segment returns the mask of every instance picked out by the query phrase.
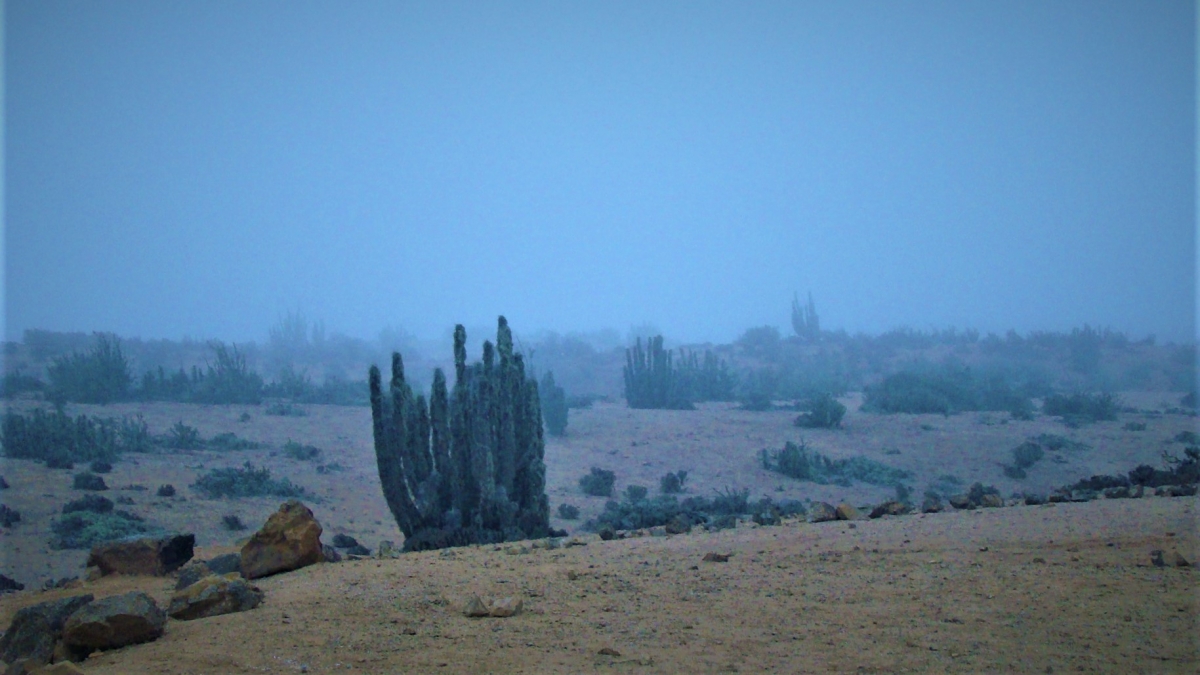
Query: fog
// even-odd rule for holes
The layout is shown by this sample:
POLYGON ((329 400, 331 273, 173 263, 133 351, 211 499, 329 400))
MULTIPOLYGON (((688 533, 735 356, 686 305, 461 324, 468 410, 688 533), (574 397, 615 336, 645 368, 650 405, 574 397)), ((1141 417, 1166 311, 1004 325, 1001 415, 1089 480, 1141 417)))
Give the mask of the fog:
POLYGON ((8 2, 4 10, 4 336, 16 341, 30 328, 169 338, 185 336, 262 341, 278 318, 296 310, 350 336, 373 337, 385 328, 438 339, 455 323, 486 327, 504 313, 518 331, 617 331, 650 323, 677 341, 728 342, 753 325, 788 326, 792 294, 812 292, 824 328, 875 333, 899 326, 1064 331, 1084 323, 1181 342, 1196 336, 1196 14, 1192 2, 951 2, 366 3, 8 2))

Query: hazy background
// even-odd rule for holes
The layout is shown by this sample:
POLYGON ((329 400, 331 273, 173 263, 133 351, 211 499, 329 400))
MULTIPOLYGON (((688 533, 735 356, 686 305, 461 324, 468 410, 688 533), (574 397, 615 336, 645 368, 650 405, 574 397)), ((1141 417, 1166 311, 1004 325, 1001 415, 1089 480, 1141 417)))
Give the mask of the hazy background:
POLYGON ((259 339, 284 312, 297 309, 348 335, 371 337, 390 324, 424 336, 440 335, 456 322, 488 326, 503 312, 519 330, 598 330, 651 322, 677 340, 729 341, 754 324, 787 327, 792 292, 813 291, 824 328, 875 332, 898 326, 1067 330, 1084 322, 1176 341, 1195 336, 1196 13, 1193 2, 805 2, 381 3, 155 2, 6 2, 4 14, 5 337, 14 341, 28 328, 113 331, 124 336, 259 339))

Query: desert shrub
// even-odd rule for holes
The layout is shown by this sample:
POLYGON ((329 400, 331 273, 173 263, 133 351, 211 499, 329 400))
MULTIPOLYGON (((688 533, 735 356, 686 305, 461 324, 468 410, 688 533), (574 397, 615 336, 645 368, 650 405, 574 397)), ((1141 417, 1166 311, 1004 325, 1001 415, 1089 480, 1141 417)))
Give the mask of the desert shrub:
POLYGON ((694 402, 711 401, 727 401, 734 400, 736 379, 726 362, 710 350, 705 350, 703 358, 695 352, 687 352, 681 349, 678 367, 676 374, 679 390, 686 392, 687 399, 694 402))
POLYGON ((318 465, 316 468, 317 473, 321 474, 325 474, 343 471, 346 469, 339 463, 334 462, 328 464, 318 465))
POLYGON ((1040 445, 1044 448, 1051 451, 1087 451, 1092 447, 1085 443, 1072 440, 1060 435, 1054 434, 1043 433, 1030 438, 1030 440, 1040 445))
POLYGON ((846 411, 846 407, 835 399, 832 395, 825 393, 808 401, 807 406, 808 411, 798 416, 793 425, 804 428, 826 428, 830 429, 839 427, 846 411))
POLYGON ((195 428, 185 424, 180 420, 173 425, 164 440, 164 445, 170 449, 189 450, 202 449, 204 446, 204 442, 198 430, 195 428))
POLYGON ((1061 417, 1069 424, 1076 424, 1115 420, 1120 404, 1118 397, 1109 393, 1077 393, 1070 395, 1052 394, 1043 400, 1043 414, 1061 417))
POLYGON ((1147 427, 1146 423, 1140 422, 1127 422, 1123 427, 1124 430, 1129 431, 1145 431, 1147 427))
POLYGON ((115 427, 117 452, 125 452, 148 453, 155 450, 155 442, 149 431, 148 426, 140 413, 132 416, 124 416, 120 420, 110 421, 115 427))
POLYGON ((564 437, 568 422, 568 409, 567 400, 564 389, 556 385, 552 371, 547 371, 541 380, 538 391, 540 399, 543 418, 546 430, 551 436, 564 437))
POLYGON ((156 492, 156 496, 167 498, 175 496, 177 491, 175 487, 171 484, 164 484, 159 487, 156 492))
POLYGON ((630 501, 639 501, 645 499, 648 493, 648 489, 646 487, 638 485, 627 485, 625 492, 626 499, 630 501))
POLYGON ((684 502, 696 507, 698 511, 710 511, 717 514, 726 515, 736 515, 746 513, 750 510, 749 505, 749 489, 736 490, 730 486, 716 492, 716 496, 707 502, 707 508, 698 508, 706 503, 702 498, 693 498, 684 502))
POLYGON ((64 514, 52 522, 51 529, 53 536, 50 544, 52 549, 87 549, 101 543, 112 541, 139 534, 143 534, 151 531, 139 517, 123 511, 100 513, 84 510, 80 510, 64 514))
POLYGON ((73 489, 83 490, 100 491, 109 489, 102 477, 89 471, 85 471, 74 475, 73 480, 73 489))
POLYGON ((566 503, 559 504, 558 512, 561 519, 568 520, 575 520, 579 518, 580 512, 579 508, 573 505, 566 503))
POLYGON ((304 461, 310 461, 320 459, 322 452, 318 447, 298 443, 289 439, 282 448, 285 455, 293 459, 304 461))
POLYGON ((89 494, 79 499, 70 501, 62 507, 62 513, 65 514, 78 511, 87 511, 100 514, 113 512, 114 503, 110 500, 102 496, 93 494, 89 494))
POLYGON ((960 489, 963 481, 958 477, 952 474, 942 474, 937 477, 933 484, 928 487, 925 493, 925 497, 934 496, 939 498, 957 493, 960 489))
POLYGON ((1012 449, 1012 453, 1015 465, 1023 469, 1030 468, 1044 457, 1044 452, 1041 446, 1029 441, 1027 441, 1012 449))
POLYGON ((267 415, 289 417, 302 417, 307 416, 307 412, 302 408, 290 402, 276 402, 266 407, 263 412, 267 415))
POLYGON ((60 408, 49 414, 40 409, 35 409, 27 416, 9 410, 5 413, 0 429, 0 439, 7 457, 43 461, 53 468, 67 468, 75 462, 90 462, 94 460, 114 461, 119 453, 129 447, 122 431, 122 424, 111 420, 101 420, 82 415, 72 418, 60 408))
POLYGON ((741 410, 756 411, 766 411, 773 409, 773 402, 778 382, 778 376, 773 370, 763 369, 756 369, 748 373, 741 381, 738 396, 741 410))
POLYGON ((232 432, 224 432, 217 435, 210 439, 206 444, 208 448, 214 450, 229 451, 258 449, 264 446, 260 443, 246 439, 242 439, 232 432))
POLYGON ((35 392, 44 391, 46 387, 45 383, 35 377, 23 374, 19 371, 6 373, 0 380, 0 398, 9 398, 27 392, 35 392))
POLYGON ((104 460, 97 459, 92 461, 89 465, 89 470, 94 473, 99 474, 106 474, 111 472, 112 468, 112 464, 104 460))
POLYGON ((604 511, 595 519, 587 522, 583 527, 594 532, 606 528, 627 530, 653 527, 682 522, 689 526, 703 524, 712 529, 723 529, 735 527, 738 517, 750 516, 761 524, 778 524, 780 518, 803 514, 806 508, 799 501, 789 500, 777 504, 766 498, 755 501, 749 500, 749 491, 727 488, 711 498, 696 496, 680 501, 672 495, 661 495, 649 499, 610 501, 606 503, 604 511))
POLYGON ((230 348, 221 342, 211 342, 210 347, 214 353, 215 362, 207 365, 206 372, 200 373, 194 370, 189 398, 194 402, 216 404, 257 404, 261 402, 263 387, 263 379, 258 374, 249 370, 244 356, 240 353, 235 345, 230 348))
POLYGON ((911 487, 903 483, 897 482, 894 487, 895 495, 895 500, 903 504, 911 504, 912 491, 911 487))
POLYGON ((687 410, 694 409, 684 382, 678 377, 678 370, 673 361, 671 351, 663 348, 663 339, 661 335, 649 339, 644 349, 639 337, 633 347, 626 350, 626 363, 623 373, 625 396, 630 409, 664 409, 687 410))
POLYGON ((664 494, 674 494, 682 492, 688 475, 687 471, 680 470, 676 472, 665 474, 660 480, 660 491, 664 494))
POLYGON ((132 381, 128 361, 122 352, 119 339, 114 335, 96 333, 93 349, 83 353, 76 352, 69 355, 55 358, 47 370, 53 397, 57 399, 85 403, 106 403, 123 400, 129 397, 132 381))
POLYGON ((190 486, 209 498, 233 498, 266 496, 289 497, 312 497, 304 489, 291 483, 288 479, 273 480, 267 467, 255 468, 249 461, 240 468, 223 468, 213 469, 199 478, 190 486))
POLYGON ((788 441, 782 450, 772 452, 764 449, 760 453, 760 460, 763 468, 800 480, 826 484, 850 485, 854 481, 876 485, 894 485, 910 476, 909 472, 893 468, 865 457, 859 456, 833 460, 811 449, 802 441, 798 444, 788 441))
POLYGON ((991 485, 985 486, 980 481, 972 484, 966 493, 966 495, 971 502, 977 505, 981 504, 984 496, 989 494, 994 495, 999 495, 999 490, 991 485))
POLYGON ((1006 477, 1016 480, 1021 480, 1027 477, 1027 473, 1025 469, 1021 467, 1013 465, 1003 465, 1003 472, 1006 477))
POLYGON ((10 528, 21 521, 21 515, 19 511, 2 504, 0 504, 0 526, 6 528, 10 528))
POLYGON ((774 326, 766 325, 747 329, 734 343, 746 356, 771 361, 775 360, 780 354, 782 343, 780 331, 774 326))
POLYGON ((592 467, 589 473, 579 479, 579 484, 584 494, 591 496, 604 497, 611 497, 615 480, 615 472, 608 470, 604 470, 597 467, 592 467))
POLYGON ((954 364, 945 364, 939 367, 908 370, 889 375, 876 385, 866 388, 863 409, 872 412, 926 414, 930 413, 951 414, 964 411, 1008 411, 1018 420, 1032 418, 1032 404, 1028 395, 1016 389, 1006 377, 996 374, 985 377, 974 376, 970 369, 954 364))
POLYGON ((229 514, 222 517, 222 524, 225 529, 232 531, 241 531, 247 529, 247 527, 240 518, 240 517, 234 514, 229 514))
POLYGON ((1175 442, 1191 445, 1195 445, 1200 444, 1200 436, 1194 431, 1187 430, 1179 432, 1172 440, 1175 442))

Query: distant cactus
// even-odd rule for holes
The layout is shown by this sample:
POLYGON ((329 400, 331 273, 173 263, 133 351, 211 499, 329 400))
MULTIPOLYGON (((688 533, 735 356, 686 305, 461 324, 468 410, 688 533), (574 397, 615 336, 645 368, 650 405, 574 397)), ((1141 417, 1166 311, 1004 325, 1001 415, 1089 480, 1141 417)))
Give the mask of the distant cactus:
POLYGON ((567 400, 564 389, 556 384, 552 372, 548 370, 542 378, 539 389, 544 419, 547 432, 553 436, 564 437, 568 421, 568 409, 567 400))
POLYGON ((798 294, 794 294, 791 313, 791 318, 793 329, 797 336, 806 341, 815 342, 820 339, 820 331, 819 318, 817 314, 811 292, 809 292, 806 304, 802 307, 799 302, 798 294))
POLYGON ((663 349, 663 336, 657 336, 649 339, 644 350, 639 337, 634 347, 626 349, 626 365, 624 371, 625 394, 629 407, 637 409, 667 409, 688 410, 694 407, 689 399, 685 384, 673 364, 670 350, 663 349))
POLYGON ((414 396, 405 379, 401 354, 393 353, 391 382, 385 395, 379 368, 371 366, 369 380, 377 464, 385 498, 405 538, 404 550, 422 550, 549 536, 549 505, 545 490, 544 440, 537 382, 526 377, 522 356, 514 352, 512 334, 504 317, 499 317, 496 344, 485 342, 482 362, 466 364, 465 331, 460 324, 454 333, 455 384, 449 392, 441 369, 435 371, 428 404, 423 396, 414 396))

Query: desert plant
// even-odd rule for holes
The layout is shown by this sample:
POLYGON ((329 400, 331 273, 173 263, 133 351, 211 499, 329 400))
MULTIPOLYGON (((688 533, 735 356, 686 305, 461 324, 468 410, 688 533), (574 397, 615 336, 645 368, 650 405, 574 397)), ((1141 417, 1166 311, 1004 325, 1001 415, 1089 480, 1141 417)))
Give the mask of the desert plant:
POLYGON ((846 411, 846 407, 835 399, 832 395, 826 393, 810 400, 807 404, 808 412, 799 415, 794 422, 795 426, 806 428, 825 428, 830 429, 839 427, 846 411))
POLYGON ((123 511, 98 513, 86 510, 67 512, 51 523, 51 530, 54 535, 50 543, 52 549, 88 549, 98 544, 123 538, 138 534, 142 534, 152 531, 141 518, 123 511))
POLYGON ((109 489, 102 477, 89 471, 85 471, 74 475, 73 480, 73 489, 83 490, 100 491, 109 489))
POLYGON ((6 528, 10 528, 21 521, 21 515, 19 511, 11 508, 6 505, 0 504, 0 526, 6 528))
POLYGON ((183 450, 193 450, 203 448, 205 444, 197 429, 185 424, 180 419, 171 428, 168 434, 164 439, 164 445, 169 448, 183 450))
POLYGON ((263 383, 262 377, 249 369, 244 356, 239 351, 235 345, 228 347, 222 342, 214 341, 209 345, 214 355, 214 363, 207 364, 206 371, 202 374, 198 371, 194 371, 190 397, 193 402, 216 404, 257 404, 261 402, 263 383))
POLYGON ((23 374, 19 369, 18 371, 5 373, 0 380, 0 398, 10 398, 26 392, 39 392, 46 390, 46 385, 42 381, 35 377, 23 374))
POLYGON ((563 503, 559 505, 558 511, 559 517, 565 520, 575 520, 579 518, 580 512, 579 508, 573 505, 567 503, 563 503))
POLYGON ((969 369, 949 362, 937 368, 920 368, 898 372, 888 376, 877 384, 866 388, 863 409, 870 412, 919 414, 936 413, 948 415, 958 412, 983 410, 994 411, 1009 411, 1016 419, 1026 419, 1032 416, 1032 405, 1028 396, 1014 388, 1008 380, 1002 376, 976 377, 969 369))
POLYGON ((222 517, 222 524, 225 529, 232 531, 241 531, 247 529, 247 527, 240 518, 240 517, 234 514, 227 514, 222 517))
POLYGON ((176 495, 176 488, 171 484, 164 484, 159 487, 156 492, 156 496, 166 498, 172 497, 176 495))
POLYGON ((80 499, 72 500, 63 506, 61 512, 65 514, 77 511, 88 511, 96 513, 109 513, 113 511, 114 503, 110 500, 104 497, 93 494, 89 494, 80 499))
POLYGON ((688 475, 687 471, 681 470, 672 473, 670 472, 661 477, 660 482, 660 491, 664 494, 674 494, 682 492, 688 475))
POLYGON ((239 438, 235 433, 229 432, 225 432, 216 435, 206 443, 207 447, 214 450, 230 451, 258 449, 262 447, 262 444, 251 440, 239 438))
POLYGON ((312 498, 304 489, 291 483, 288 479, 276 480, 271 478, 268 468, 256 468, 249 462, 245 462, 242 468, 222 468, 214 469, 196 479, 191 487, 209 498, 233 498, 266 496, 308 498, 312 498))
POLYGON ((582 476, 579 480, 579 484, 584 494, 591 496, 604 497, 611 497, 616 475, 613 471, 601 469, 597 467, 592 467, 589 473, 582 476))
POLYGON ((1195 445, 1200 444, 1200 435, 1196 431, 1188 430, 1184 430, 1175 435, 1172 440, 1175 442, 1191 445, 1195 445))
POLYGON ((774 408, 773 400, 778 382, 778 375, 773 370, 765 369, 757 369, 750 372, 742 379, 738 398, 741 404, 739 409, 753 411, 766 411, 774 408))
POLYGON ((1119 398, 1109 393, 1077 393, 1070 395, 1054 394, 1046 397, 1043 402, 1043 414, 1061 417, 1069 425, 1115 420, 1120 404, 1119 398))
POLYGON ((646 487, 638 485, 627 485, 625 492, 626 499, 634 502, 645 499, 648 493, 648 489, 646 487))
POLYGON ((499 318, 495 345, 484 342, 482 363, 466 364, 466 330, 458 324, 454 336, 455 385, 449 394, 442 370, 435 369, 430 397, 415 396, 405 378, 401 354, 392 353, 392 379, 386 397, 378 367, 372 366, 369 373, 374 440, 379 474, 385 498, 405 538, 406 551, 549 536, 549 510, 545 487, 543 423, 537 381, 527 377, 522 355, 514 351, 512 333, 504 316, 499 318))
POLYGON ((277 402, 268 406, 263 410, 264 414, 273 416, 294 417, 303 417, 308 415, 305 409, 290 402, 277 402))
POLYGON ((1044 451, 1040 445, 1027 441, 1012 449, 1012 453, 1015 465, 1023 469, 1030 468, 1044 457, 1044 451))
POLYGON ((712 401, 727 401, 734 400, 736 379, 726 362, 717 356, 710 350, 705 350, 702 358, 695 352, 687 352, 681 349, 679 362, 675 375, 678 389, 686 399, 693 402, 712 401))
POLYGON ((540 400, 546 431, 552 435, 559 437, 564 436, 568 422, 568 411, 567 400, 564 389, 556 385, 552 371, 547 371, 541 380, 539 388, 540 400))
POLYGON ((808 342, 817 342, 820 337, 820 329, 819 320, 811 292, 809 292, 806 304, 802 308, 799 302, 798 294, 794 294, 791 312, 791 322, 796 336, 808 342))
POLYGON ((112 468, 112 464, 104 460, 97 459, 92 461, 89 465, 89 470, 94 473, 99 474, 106 474, 111 472, 112 468))
POLYGON ((310 461, 317 460, 322 456, 322 451, 318 448, 314 446, 296 442, 289 439, 282 448, 285 455, 293 459, 304 461, 310 461))
POLYGON ((95 333, 95 344, 92 349, 84 353, 75 352, 70 355, 55 358, 47 371, 53 396, 64 400, 85 403, 106 403, 123 400, 129 397, 132 380, 128 361, 122 352, 119 338, 112 334, 95 333))
POLYGON ((125 447, 119 424, 111 420, 101 420, 82 415, 72 418, 60 408, 49 414, 40 408, 34 410, 27 416, 8 410, 0 424, 0 439, 6 457, 43 461, 53 468, 70 468, 74 462, 87 462, 98 460, 112 462, 125 447))
POLYGON ((626 399, 629 407, 637 409, 663 409, 690 410, 694 407, 680 386, 670 350, 663 349, 663 339, 661 335, 649 339, 644 350, 640 338, 636 340, 634 347, 626 349, 626 364, 623 372, 626 399))
POLYGON ((788 441, 781 450, 772 452, 764 449, 760 452, 760 462, 764 468, 800 480, 823 484, 832 483, 849 486, 853 480, 876 485, 895 485, 901 481, 910 478, 909 472, 893 468, 865 457, 858 456, 833 460, 811 449, 802 441, 798 444, 788 441))

